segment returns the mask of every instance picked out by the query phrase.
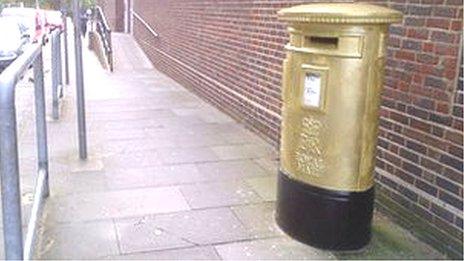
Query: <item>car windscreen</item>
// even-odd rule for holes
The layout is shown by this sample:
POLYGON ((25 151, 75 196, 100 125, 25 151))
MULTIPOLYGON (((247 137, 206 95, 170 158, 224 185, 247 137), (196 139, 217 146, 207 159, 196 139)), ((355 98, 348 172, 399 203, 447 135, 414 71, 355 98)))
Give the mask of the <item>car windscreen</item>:
POLYGON ((26 29, 26 34, 27 34, 31 37, 33 37, 35 33, 36 30, 35 11, 29 9, 23 8, 6 8, 1 11, 0 17, 2 17, 5 19, 9 18, 12 19, 16 19, 17 22, 21 24, 22 27, 26 29))
POLYGON ((0 37, 2 37, 2 40, 0 42, 0 55, 7 55, 11 53, 12 52, 16 52, 21 46, 21 35, 20 28, 18 24, 14 22, 2 20, 1 18, 0 23, 0 37))

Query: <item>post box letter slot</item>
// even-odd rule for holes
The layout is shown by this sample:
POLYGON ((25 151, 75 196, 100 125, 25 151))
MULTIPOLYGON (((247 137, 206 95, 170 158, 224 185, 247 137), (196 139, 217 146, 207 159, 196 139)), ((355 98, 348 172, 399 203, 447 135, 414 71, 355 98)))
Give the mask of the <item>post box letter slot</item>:
POLYGON ((340 35, 336 36, 314 35, 305 35, 302 39, 302 47, 300 50, 307 53, 318 54, 333 56, 352 58, 361 58, 362 56, 364 44, 364 40, 363 36, 359 35, 340 35))
POLYGON ((305 46, 311 46, 328 49, 337 49, 338 45, 338 38, 336 37, 328 37, 310 36, 306 36, 305 38, 305 42, 306 40, 305 46))

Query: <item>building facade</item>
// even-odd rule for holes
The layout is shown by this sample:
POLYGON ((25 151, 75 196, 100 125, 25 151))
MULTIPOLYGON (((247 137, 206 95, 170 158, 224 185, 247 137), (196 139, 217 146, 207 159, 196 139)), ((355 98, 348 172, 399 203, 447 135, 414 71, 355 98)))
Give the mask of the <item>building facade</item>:
MULTIPOLYGON (((388 44, 388 55, 382 103, 376 174, 377 187, 377 207, 397 220, 421 238, 454 257, 462 257, 463 223, 463 93, 462 62, 462 0, 371 0, 366 2, 383 5, 402 11, 405 15, 403 23, 391 26, 388 44)), ((277 147, 280 139, 281 80, 282 62, 285 56, 284 47, 288 40, 286 25, 277 19, 277 10, 298 4, 316 2, 308 0, 131 0, 131 30, 137 41, 156 67, 204 99, 218 107, 277 147)), ((105 11, 110 14, 115 12, 107 3, 105 11)), ((115 2, 110 0, 99 0, 104 3, 115 2)))

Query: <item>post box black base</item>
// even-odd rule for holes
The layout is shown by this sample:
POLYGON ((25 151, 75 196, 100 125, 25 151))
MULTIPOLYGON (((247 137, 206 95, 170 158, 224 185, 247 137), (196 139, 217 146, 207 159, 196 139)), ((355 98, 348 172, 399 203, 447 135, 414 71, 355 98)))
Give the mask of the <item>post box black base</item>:
POLYGON ((329 250, 346 251, 359 250, 369 243, 371 236, 371 224, 373 212, 374 194, 374 187, 364 192, 350 192, 334 191, 320 188, 309 185, 290 178, 279 170, 277 202, 276 220, 281 229, 289 235, 299 241, 318 248, 329 250))

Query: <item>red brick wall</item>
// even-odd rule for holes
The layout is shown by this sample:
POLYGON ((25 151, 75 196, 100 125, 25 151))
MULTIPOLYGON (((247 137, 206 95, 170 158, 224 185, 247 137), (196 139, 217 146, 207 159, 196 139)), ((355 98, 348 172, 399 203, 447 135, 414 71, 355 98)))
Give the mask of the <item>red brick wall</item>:
POLYGON ((112 0, 115 1, 115 17, 116 15, 115 26, 113 27, 113 31, 118 32, 124 32, 124 11, 125 7, 124 4, 124 0, 112 0))
POLYGON ((108 22, 112 31, 117 32, 123 32, 124 30, 124 0, 96 0, 96 4, 102 7, 108 22))
MULTIPOLYGON (((463 101, 462 78, 458 81, 458 70, 460 53, 462 21, 462 0, 373 0, 368 2, 386 5, 402 11, 406 15, 403 24, 391 26, 381 116, 381 126, 378 150, 377 175, 378 207, 391 214, 423 238, 455 257, 462 257, 462 217, 463 177, 462 160, 463 154, 462 121, 463 101)), ((287 41, 286 25, 276 20, 276 13, 279 9, 308 1, 284 0, 157 0, 135 0, 134 10, 148 22, 160 36, 156 39, 136 18, 134 24, 134 35, 155 66, 264 137, 277 146, 279 141, 280 121, 281 64, 285 55, 283 48, 287 41)))
MULTIPOLYGON (((389 55, 382 106, 381 128, 379 140, 377 165, 380 170, 377 177, 380 190, 386 197, 390 198, 432 227, 443 233, 443 235, 429 238, 436 245, 442 243, 444 250, 452 251, 452 245, 462 258, 463 162, 463 101, 462 78, 458 81, 458 67, 461 62, 460 55, 462 20, 462 1, 450 0, 423 0, 419 1, 388 1, 390 6, 406 14, 403 25, 392 25, 390 32, 389 55)), ((423 227, 428 234, 429 227, 423 227)))

